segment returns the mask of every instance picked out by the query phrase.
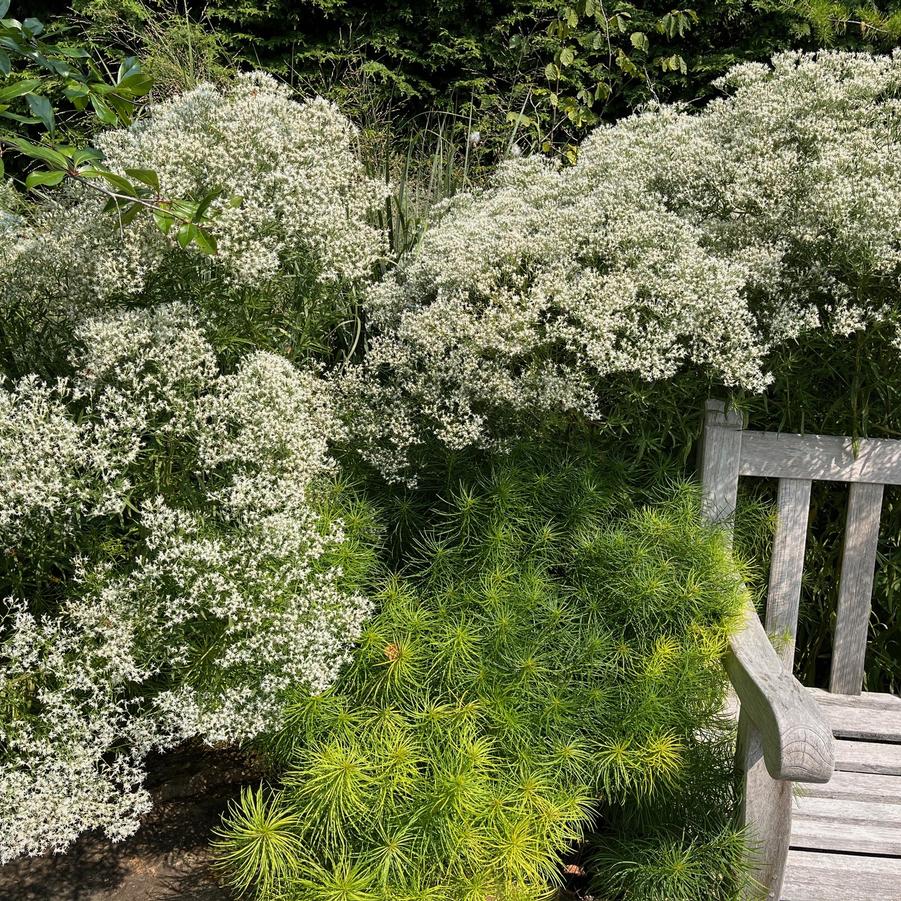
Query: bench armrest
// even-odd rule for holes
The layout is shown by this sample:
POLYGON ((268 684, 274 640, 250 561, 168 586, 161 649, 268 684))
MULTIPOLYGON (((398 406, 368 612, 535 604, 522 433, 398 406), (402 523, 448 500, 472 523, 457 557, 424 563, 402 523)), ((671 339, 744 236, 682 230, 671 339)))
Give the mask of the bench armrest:
POLYGON ((725 663, 728 674, 744 711, 760 734, 766 768, 772 779, 819 783, 828 782, 834 770, 834 743, 831 729, 810 691, 804 688, 782 665, 753 607, 749 604, 743 628, 733 636, 725 663))

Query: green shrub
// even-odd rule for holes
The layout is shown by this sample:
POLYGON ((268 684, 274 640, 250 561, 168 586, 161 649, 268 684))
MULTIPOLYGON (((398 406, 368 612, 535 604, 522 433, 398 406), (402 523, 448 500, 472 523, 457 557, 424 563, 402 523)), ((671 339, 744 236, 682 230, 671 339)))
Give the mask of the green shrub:
POLYGON ((242 74, 221 89, 205 84, 170 101, 153 106, 133 127, 105 131, 96 141, 116 179, 137 171, 154 183, 153 215, 137 207, 116 215, 104 209, 108 198, 79 181, 8 220, 0 242, 0 363, 7 375, 66 371, 65 357, 78 319, 109 307, 167 302, 176 297, 200 310, 218 351, 233 359, 253 348, 275 350, 295 360, 317 355, 328 360, 353 346, 358 329, 356 288, 371 274, 386 252, 385 234, 371 222, 386 193, 384 184, 367 176, 356 152, 356 129, 332 105, 321 99, 297 102, 269 75, 242 74), (162 197, 199 197, 214 223, 204 251, 159 204, 162 197))
MULTIPOLYGON (((634 508, 603 462, 544 458, 537 464, 519 453, 480 479, 461 482, 438 506, 402 576, 388 580, 377 600, 381 609, 365 630, 354 663, 333 689, 315 697, 300 696, 288 711, 287 724, 264 744, 283 772, 277 788, 247 793, 226 818, 218 851, 233 884, 262 898, 449 899, 543 899, 560 879, 560 859, 598 828, 609 853, 625 860, 616 843, 655 831, 686 855, 702 840, 727 879, 707 885, 710 897, 730 897, 743 878, 736 856, 713 851, 732 805, 731 732, 721 716, 724 686, 720 657, 747 596, 723 537, 699 525, 695 489, 682 484, 649 508, 634 508)), ((679 883, 680 868, 674 864, 669 879, 679 883)))
MULTIPOLYGON (((572 145, 601 119, 614 119, 648 99, 677 100, 711 96, 709 82, 737 62, 765 59, 781 49, 837 46, 858 49, 889 49, 901 34, 901 20, 895 2, 863 5, 823 0, 768 0, 759 4, 734 0, 706 0, 679 8, 664 2, 634 3, 590 0, 446 0, 366 2, 362 0, 213 0, 195 8, 207 24, 193 41, 198 58, 215 40, 248 66, 263 67, 307 91, 324 92, 355 119, 369 122, 388 113, 407 122, 403 130, 418 129, 417 115, 436 109, 460 112, 460 131, 478 130, 494 151, 504 148, 513 133, 534 148, 572 145)), ((161 39, 146 23, 157 20, 167 21, 174 36, 161 42, 184 48, 183 30, 167 3, 147 4, 138 0, 77 0, 75 7, 91 20, 98 39, 109 41, 112 23, 125 22, 125 30, 150 35, 147 54, 153 64, 161 39)))
POLYGON ((741 835, 729 828, 708 837, 693 839, 686 836, 656 835, 648 839, 612 842, 592 859, 593 889, 603 898, 643 899, 647 901, 695 901, 726 896, 733 890, 730 883, 736 873, 742 873, 747 847, 741 835))
POLYGON ((372 606, 364 591, 375 558, 376 529, 370 507, 339 481, 328 443, 340 430, 322 379, 262 350, 246 355, 233 373, 221 373, 208 339, 186 306, 174 304, 100 315, 80 323, 71 378, 45 381, 33 376, 0 383, 0 593, 4 600, 0 623, 0 859, 64 849, 84 830, 101 828, 114 840, 134 832, 151 799, 143 785, 145 756, 153 749, 166 750, 189 738, 235 743, 277 726, 289 695, 326 688, 346 664, 372 606))

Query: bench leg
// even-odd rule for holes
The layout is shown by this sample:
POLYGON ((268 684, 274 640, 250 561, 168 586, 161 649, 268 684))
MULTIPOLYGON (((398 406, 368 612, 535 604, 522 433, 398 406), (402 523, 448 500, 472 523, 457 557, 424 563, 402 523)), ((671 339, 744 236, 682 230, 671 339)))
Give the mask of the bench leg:
POLYGON ((743 714, 739 723, 738 761, 744 770, 744 790, 740 815, 753 849, 753 862, 752 875, 756 883, 745 893, 748 899, 774 901, 780 900, 791 830, 792 782, 773 780, 766 769, 759 732, 743 714))

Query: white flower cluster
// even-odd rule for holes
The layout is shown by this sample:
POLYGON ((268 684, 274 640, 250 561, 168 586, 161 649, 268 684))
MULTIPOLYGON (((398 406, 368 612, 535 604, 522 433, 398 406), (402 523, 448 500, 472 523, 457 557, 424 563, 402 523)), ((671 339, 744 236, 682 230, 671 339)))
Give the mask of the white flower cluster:
POLYGON ((163 198, 199 200, 213 191, 221 191, 209 208, 218 253, 208 258, 192 246, 182 250, 176 240, 176 228, 165 237, 146 213, 123 227, 114 213, 103 213, 105 198, 81 185, 71 185, 61 202, 47 203, 35 217, 8 219, 0 252, 0 314, 26 316, 34 323, 71 322, 105 301, 138 296, 152 289, 166 297, 187 279, 203 282, 215 275, 225 287, 258 288, 284 271, 299 273, 311 284, 365 277, 387 250, 384 233, 370 224, 373 212, 381 207, 387 188, 383 182, 368 177, 356 152, 356 129, 334 106, 321 98, 300 102, 290 99, 289 90, 265 74, 240 75, 225 89, 206 84, 152 109, 147 118, 126 129, 108 131, 97 138, 108 168, 121 175, 128 169, 149 169, 157 173, 163 198))
POLYGON ((385 183, 368 178, 356 153, 355 128, 332 104, 320 98, 300 103, 290 100, 290 90, 265 73, 241 74, 225 92, 207 84, 157 107, 146 122, 100 136, 99 145, 112 169, 122 171, 129 167, 149 168, 158 174, 163 190, 174 197, 200 197, 215 189, 224 192, 213 204, 219 261, 241 285, 256 286, 277 274, 287 258, 302 258, 319 280, 365 277, 385 250, 384 234, 366 222, 385 197, 385 183))
POLYGON ((341 569, 332 556, 344 539, 339 523, 318 513, 326 480, 334 468, 327 441, 340 431, 321 378, 267 352, 251 353, 233 374, 219 375, 210 347, 185 306, 100 314, 78 330, 82 344, 72 382, 46 387, 32 377, 0 393, 0 447, 5 465, 0 475, 0 552, 18 554, 17 567, 29 569, 29 554, 51 532, 77 563, 63 579, 53 579, 34 609, 31 596, 10 597, 0 628, 0 691, 6 709, 0 727, 0 860, 64 847, 85 829, 103 827, 113 839, 132 832, 149 801, 142 785, 145 754, 197 735, 210 742, 244 740, 277 723, 288 689, 325 690, 344 665, 370 608, 365 598, 343 586, 341 569), (91 540, 79 545, 79 529, 90 530, 91 540))
POLYGON ((428 431, 453 448, 494 442, 506 418, 573 413, 601 417, 604 378, 623 372, 656 381, 691 366, 728 384, 758 391, 768 385, 767 357, 775 348, 813 328, 845 333, 890 315, 901 273, 901 101, 901 55, 781 54, 769 65, 741 65, 731 70, 720 83, 726 95, 699 112, 677 107, 654 107, 596 132, 584 143, 576 166, 564 169, 534 158, 506 162, 491 190, 454 199, 418 247, 370 295, 369 310, 375 333, 364 369, 351 372, 343 382, 367 456, 388 473, 403 465, 405 451, 428 431))
POLYGON ((65 384, 50 387, 31 376, 8 389, 0 387, 0 531, 7 553, 11 553, 33 531, 40 532, 66 517, 80 490, 76 473, 84 452, 79 426, 71 419, 64 401, 67 393, 65 384))

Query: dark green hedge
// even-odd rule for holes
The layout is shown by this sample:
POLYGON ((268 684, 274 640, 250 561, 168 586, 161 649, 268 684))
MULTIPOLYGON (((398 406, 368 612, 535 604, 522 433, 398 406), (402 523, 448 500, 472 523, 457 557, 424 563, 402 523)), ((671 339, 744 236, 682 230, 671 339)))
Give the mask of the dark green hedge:
MULTIPOLYGON (((572 143, 600 119, 614 119, 649 99, 694 101, 711 94, 710 81, 739 60, 762 60, 783 49, 830 45, 866 49, 892 47, 901 34, 901 5, 892 2, 881 7, 817 0, 705 0, 678 7, 664 0, 635 4, 613 0, 235 0, 188 3, 192 17, 216 31, 224 49, 246 65, 262 67, 339 101, 347 113, 365 119, 380 114, 411 118, 428 110, 453 110, 486 137, 508 138, 513 129, 536 145, 572 143)), ((145 0, 75 0, 75 9, 97 25, 100 37, 115 18, 137 23, 168 8, 165 4, 145 6, 145 0)))

